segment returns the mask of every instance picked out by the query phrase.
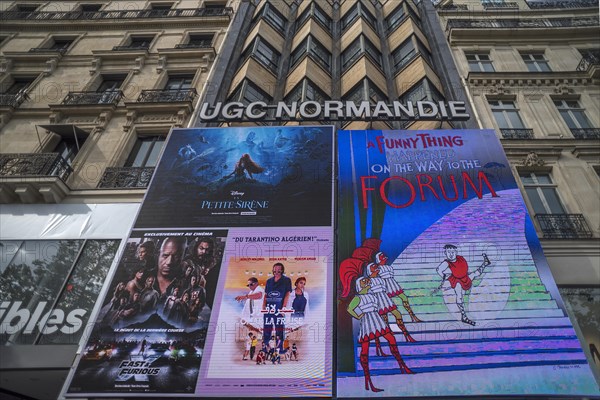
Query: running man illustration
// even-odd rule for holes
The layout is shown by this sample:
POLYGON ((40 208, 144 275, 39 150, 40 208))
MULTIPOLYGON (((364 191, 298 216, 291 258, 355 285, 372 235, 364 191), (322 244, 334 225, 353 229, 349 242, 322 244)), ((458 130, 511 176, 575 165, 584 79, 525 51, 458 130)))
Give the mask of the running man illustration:
POLYGON ((389 326, 380 315, 380 306, 376 297, 371 291, 372 278, 361 276, 365 264, 360 260, 351 258, 343 261, 340 265, 339 272, 343 290, 341 298, 348 297, 353 282, 355 283, 356 295, 350 302, 347 309, 349 314, 360 322, 358 342, 361 346, 359 359, 363 370, 365 382, 365 391, 380 392, 384 389, 375 387, 371 379, 369 365, 369 351, 370 341, 382 337, 388 341, 390 349, 398 364, 401 373, 412 374, 414 373, 405 363, 400 355, 396 340, 389 326))
POLYGON ((440 286, 435 291, 441 290, 447 279, 456 294, 456 303, 461 314, 461 322, 474 326, 477 324, 467 316, 464 305, 464 295, 472 286, 472 281, 483 274, 485 268, 491 264, 490 260, 484 252, 482 255, 484 260, 481 266, 471 273, 468 272, 469 267, 465 258, 458 254, 458 247, 452 244, 446 244, 444 247, 444 252, 446 259, 441 262, 435 270, 442 279, 440 286))

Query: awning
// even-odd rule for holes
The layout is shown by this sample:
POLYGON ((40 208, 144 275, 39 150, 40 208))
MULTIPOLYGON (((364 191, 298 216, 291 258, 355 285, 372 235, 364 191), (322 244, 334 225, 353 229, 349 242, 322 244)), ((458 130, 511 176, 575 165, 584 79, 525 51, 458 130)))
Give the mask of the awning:
POLYGON ((73 124, 50 124, 48 125, 38 125, 39 127, 57 134, 63 137, 72 137, 77 134, 77 139, 81 140, 85 140, 89 136, 91 132, 85 130, 73 124))

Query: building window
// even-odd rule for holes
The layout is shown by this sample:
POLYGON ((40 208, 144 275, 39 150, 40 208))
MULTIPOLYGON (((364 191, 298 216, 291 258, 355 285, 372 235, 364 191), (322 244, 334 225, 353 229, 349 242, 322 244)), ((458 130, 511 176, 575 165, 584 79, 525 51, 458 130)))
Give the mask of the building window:
POLYGON ((295 25, 296 32, 298 31, 311 16, 314 19, 324 28, 330 33, 332 26, 332 19, 314 2, 308 7, 307 7, 297 19, 295 25))
POLYGON ((132 36, 129 43, 126 47, 130 48, 131 49, 141 49, 148 50, 150 47, 150 45, 154 39, 154 36, 132 36))
POLYGON ((73 39, 53 39, 53 40, 49 48, 49 49, 53 50, 62 51, 66 51, 71 45, 74 41, 73 39))
POLYGON ((397 73, 400 70, 410 63, 417 55, 421 55, 429 64, 432 64, 431 54, 429 51, 416 36, 413 35, 405 41, 396 49, 392 53, 392 57, 394 64, 394 68, 397 73))
POLYGON ((174 75, 169 77, 165 86, 165 90, 186 90, 192 88, 192 83, 194 76, 189 74, 184 75, 174 75))
POLYGON ((24 94, 35 79, 34 77, 15 77, 10 81, 10 85, 2 92, 2 94, 9 95, 17 95, 24 94))
POLYGON ((0 241, 0 290, 2 301, 15 304, 14 309, 26 309, 32 315, 43 315, 54 310, 69 318, 80 319, 79 327, 65 325, 60 329, 44 329, 44 325, 34 324, 33 331, 16 327, 9 333, 4 329, 0 335, 0 344, 73 344, 78 342, 86 326, 109 269, 115 257, 120 240, 26 240, 0 241), (72 314, 76 310, 82 310, 72 314))
POLYGON ((265 5, 255 17, 254 20, 255 21, 261 18, 265 20, 274 28, 278 31, 283 34, 285 31, 286 18, 270 3, 268 1, 265 5))
POLYGON ((402 4, 394 10, 385 20, 386 28, 388 33, 396 29, 407 17, 407 13, 406 13, 403 5, 402 4))
POLYGON ((522 120, 519 115, 519 113, 514 101, 498 100, 489 100, 490 107, 496 121, 500 129, 524 129, 525 127, 522 120))
POLYGON ((261 37, 257 36, 244 52, 241 57, 242 63, 251 56, 254 58, 271 71, 276 74, 280 62, 281 54, 270 45, 261 37))
POLYGON ((429 101, 436 102, 445 100, 444 98, 431 82, 426 78, 425 78, 413 86, 400 97, 401 102, 406 102, 429 101))
POLYGON ((388 101, 387 96, 371 81, 367 78, 362 80, 344 95, 343 99, 346 101, 351 101, 355 103, 359 103, 363 101, 377 102, 380 101, 388 101))
POLYGON ((364 5, 360 0, 340 19, 342 32, 343 31, 356 21, 360 16, 376 31, 377 22, 376 19, 368 9, 364 5))
POLYGON ((371 42, 363 35, 361 35, 346 48, 341 54, 342 68, 344 72, 357 60, 366 53, 377 66, 381 67, 382 58, 381 53, 372 42, 371 42))
POLYGON ((143 137, 138 137, 133 149, 131 152, 125 165, 127 167, 155 167, 158 162, 159 156, 165 141, 165 136, 141 136, 143 137))
POLYGON ((588 129, 593 127, 585 114, 585 110, 580 106, 578 101, 574 100, 554 100, 554 103, 568 127, 572 130, 579 129, 588 129))
POLYGON ((326 100, 330 100, 330 97, 325 93, 315 84, 307 78, 305 78, 291 90, 285 98, 286 102, 301 101, 314 101, 322 103, 326 100))
POLYGON ((534 214, 565 214, 565 210, 559 198, 556 190, 556 186, 553 182, 549 173, 525 172, 520 174, 520 178, 528 198, 533 208, 534 214))
POLYGON ((170 10, 173 6, 174 3, 153 3, 150 5, 150 9, 153 10, 170 10))
POLYGON ((95 12, 100 11, 100 10, 102 6, 101 4, 81 4, 80 7, 80 11, 85 12, 95 12))
POLYGON ((74 160, 80 149, 83 145, 86 139, 85 137, 78 136, 77 138, 70 136, 61 136, 61 140, 59 142, 55 147, 53 151, 55 153, 59 153, 62 158, 70 165, 73 165, 74 160))
POLYGON ((214 34, 190 34, 189 36, 189 40, 187 44, 191 47, 207 47, 211 46, 214 38, 214 34))
POLYGON ((247 105, 253 102, 261 101, 268 104, 272 101, 272 97, 261 89, 255 84, 248 79, 244 79, 237 87, 227 101, 237 101, 247 105))
POLYGON ((469 65, 469 71, 474 72, 495 72, 492 62, 490 58, 489 54, 479 53, 466 53, 466 58, 469 65))
POLYGON ((326 72, 330 73, 331 67, 331 53, 317 40, 312 35, 308 35, 292 53, 291 56, 290 69, 294 67, 305 55, 308 55, 325 69, 326 72))
POLYGON ((98 102, 102 104, 106 104, 113 103, 121 96, 121 91, 120 89, 126 78, 126 75, 105 75, 96 91, 98 93, 102 93, 101 97, 100 97, 98 102))
POLYGON ((37 10, 40 6, 40 4, 16 4, 13 10, 19 12, 33 12, 37 10))
POLYGON ((521 55, 526 65, 529 72, 550 72, 551 70, 545 57, 543 53, 522 53, 521 55))

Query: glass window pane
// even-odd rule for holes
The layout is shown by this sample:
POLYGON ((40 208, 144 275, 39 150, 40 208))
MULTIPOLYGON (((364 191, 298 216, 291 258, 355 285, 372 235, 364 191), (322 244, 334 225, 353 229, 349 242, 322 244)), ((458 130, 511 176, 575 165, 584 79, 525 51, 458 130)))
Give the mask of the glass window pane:
POLYGON ((546 174, 537 174, 536 172, 535 176, 537 183, 542 184, 551 184, 553 183, 551 179, 550 175, 546 174))
POLYGON ((507 121, 503 112, 501 111, 493 111, 493 114, 496 121, 500 129, 505 129, 510 128, 510 127, 507 121))
POLYGON ((530 174, 520 175, 521 180, 524 185, 530 184, 534 184, 535 182, 533 178, 530 174))
POLYGON ((2 298, 2 302, 9 302, 0 331, 0 345, 8 342, 16 344, 32 344, 39 330, 35 323, 30 323, 30 316, 36 315, 40 318, 47 313, 59 294, 81 246, 83 240, 64 240, 60 241, 25 241, 17 248, 14 242, 8 242, 7 246, 0 246, 0 256, 4 259, 13 258, 0 273, 0 291, 2 298))
POLYGON ((506 113, 509 120, 510 120, 510 124, 512 128, 519 129, 524 128, 523 122, 522 121, 517 111, 509 111, 506 113))
POLYGON ((532 204, 533 210, 535 214, 544 214, 548 213, 548 212, 544 206, 544 205, 536 188, 526 188, 525 190, 528 198, 532 204))
POLYGON ((42 335, 37 344, 77 344, 89 319, 92 310, 100 292, 109 269, 115 257, 120 241, 116 240, 88 240, 62 293, 55 309, 70 322, 50 333, 42 335))
POLYGON ((553 214, 564 214, 565 212, 563 207, 554 188, 550 188, 546 187, 541 189, 544 197, 549 207, 549 212, 553 214))
POLYGON ((158 159, 164 143, 164 140, 156 140, 153 144, 152 148, 144 166, 145 167, 154 167, 157 165, 158 159))
POLYGON ((150 140, 140 140, 140 144, 136 154, 133 162, 131 166, 134 167, 143 167, 145 163, 146 157, 150 150, 152 145, 152 141, 150 140))
POLYGON ((586 116, 585 117, 585 113, 579 110, 576 110, 572 112, 574 117, 578 124, 579 128, 591 128, 591 126, 586 116))

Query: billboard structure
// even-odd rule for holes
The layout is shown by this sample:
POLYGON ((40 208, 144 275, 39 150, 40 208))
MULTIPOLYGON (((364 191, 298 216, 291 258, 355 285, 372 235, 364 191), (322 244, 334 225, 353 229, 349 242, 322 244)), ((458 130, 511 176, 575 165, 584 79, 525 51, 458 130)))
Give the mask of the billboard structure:
POLYGON ((66 397, 133 396, 241 396, 253 392, 265 396, 332 396, 331 328, 333 291, 333 127, 292 127, 206 128, 173 130, 167 143, 89 339, 72 378, 66 397))
POLYGON ((598 395, 598 389, 549 270, 533 225, 500 144, 492 130, 442 131, 338 131, 339 163, 337 269, 338 286, 337 329, 337 397, 560 394, 598 395))

